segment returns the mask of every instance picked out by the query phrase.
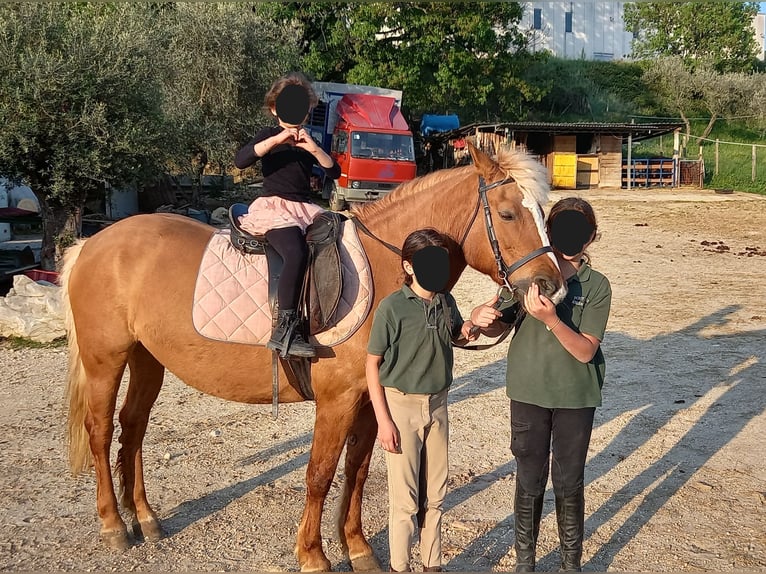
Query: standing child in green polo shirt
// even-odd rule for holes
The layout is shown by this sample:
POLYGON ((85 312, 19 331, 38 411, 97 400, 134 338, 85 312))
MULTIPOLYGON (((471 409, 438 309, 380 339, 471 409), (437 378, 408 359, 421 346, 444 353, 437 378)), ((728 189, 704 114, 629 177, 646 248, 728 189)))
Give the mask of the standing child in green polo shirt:
MULTIPOLYGON (((568 290, 564 300, 556 306, 533 284, 522 299, 526 316, 517 325, 508 353, 507 366, 507 394, 511 400, 511 449, 518 465, 514 506, 517 566, 516 572, 534 571, 536 546, 545 491, 549 474, 552 478, 561 551, 561 571, 580 571, 584 528, 584 468, 592 430, 595 408, 601 405, 601 393, 605 372, 605 363, 600 344, 605 332, 611 304, 611 286, 605 276, 591 268, 585 251, 597 236, 596 218, 592 207, 583 199, 571 197, 559 201, 552 207, 547 220, 547 231, 568 290)), ((487 331, 491 334, 513 320, 508 309, 503 315, 488 306, 473 310, 472 319, 479 326, 488 327, 495 317, 501 319, 487 331)))
POLYGON ((470 333, 472 322, 463 320, 451 295, 443 292, 449 279, 449 257, 445 238, 434 229, 413 231, 406 239, 402 248, 402 265, 405 275, 403 287, 381 301, 375 313, 369 341, 366 368, 368 387, 378 424, 378 437, 386 454, 389 495, 389 538, 391 571, 410 571, 411 548, 417 524, 420 529, 420 554, 425 571, 441 571, 441 529, 442 507, 446 492, 448 467, 448 434, 447 393, 452 381, 453 356, 452 343, 461 344, 478 336, 470 333))

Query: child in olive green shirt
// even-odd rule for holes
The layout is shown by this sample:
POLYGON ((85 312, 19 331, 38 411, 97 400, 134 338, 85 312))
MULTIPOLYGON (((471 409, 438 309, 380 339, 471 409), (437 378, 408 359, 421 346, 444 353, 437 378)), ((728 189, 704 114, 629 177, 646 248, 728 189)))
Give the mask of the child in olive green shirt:
POLYGON ((425 571, 441 571, 441 522, 443 501, 446 493, 448 465, 448 436, 447 393, 452 380, 453 355, 452 344, 473 340, 477 335, 470 333, 472 322, 462 320, 453 296, 443 292, 449 276, 449 256, 444 238, 433 229, 415 231, 408 236, 402 249, 402 266, 405 272, 405 283, 402 288, 382 300, 375 313, 369 341, 366 369, 369 392, 378 424, 378 437, 386 454, 389 495, 389 530, 390 564, 392 571, 410 571, 411 546, 417 525, 420 529, 420 553, 425 571))
MULTIPOLYGON (((515 527, 516 571, 534 571, 536 545, 548 475, 552 475, 561 550, 561 571, 580 571, 584 524, 584 469, 593 423, 595 408, 601 405, 601 391, 605 374, 605 361, 600 347, 605 331, 611 304, 611 287, 608 278, 590 267, 585 251, 597 236, 597 224, 592 207, 584 200, 572 197, 561 200, 552 207, 547 220, 548 235, 568 290, 565 299, 557 305, 541 295, 537 285, 532 285, 523 297, 524 318, 516 323, 516 331, 509 348, 507 366, 507 393, 511 401, 511 449, 517 461, 517 474, 514 511, 515 527)), ((476 325, 488 327, 486 318, 494 314, 504 323, 510 322, 510 309, 501 314, 484 308, 471 314, 476 325)))

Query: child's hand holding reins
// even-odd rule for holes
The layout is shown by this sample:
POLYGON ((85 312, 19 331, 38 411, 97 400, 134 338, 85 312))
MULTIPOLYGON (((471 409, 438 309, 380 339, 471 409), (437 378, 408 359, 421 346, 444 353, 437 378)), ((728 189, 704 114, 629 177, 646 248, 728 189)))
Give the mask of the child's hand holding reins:
POLYGON ((484 328, 491 326, 498 317, 502 316, 502 313, 495 308, 498 300, 498 295, 494 295, 493 298, 482 305, 478 306, 472 310, 470 320, 475 327, 484 328))

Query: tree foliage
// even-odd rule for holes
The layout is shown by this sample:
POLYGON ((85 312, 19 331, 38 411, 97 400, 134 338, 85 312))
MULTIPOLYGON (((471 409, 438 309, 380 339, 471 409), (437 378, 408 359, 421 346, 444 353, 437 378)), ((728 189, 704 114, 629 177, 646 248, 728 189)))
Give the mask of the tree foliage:
POLYGON ((692 70, 688 69, 679 57, 664 57, 646 64, 644 79, 651 90, 657 94, 668 108, 677 112, 686 124, 686 141, 691 136, 691 114, 698 112, 709 114, 709 120, 700 137, 707 139, 718 119, 756 113, 753 102, 757 101, 758 88, 762 83, 763 74, 748 74, 740 72, 718 73, 708 65, 698 66, 692 70))
POLYGON ((296 65, 297 53, 296 31, 272 22, 246 3, 4 3, 0 9, 0 176, 29 183, 41 202, 44 225, 42 267, 52 269, 59 253, 77 235, 79 217, 87 196, 103 194, 105 185, 141 184, 172 166, 177 171, 201 170, 208 158, 228 164, 237 146, 266 118, 260 115, 263 95, 275 77, 296 65))
POLYGON ((152 19, 134 9, 131 4, 97 5, 38 3, 20 3, 0 5, 0 132, 0 175, 28 182, 39 198, 44 219, 43 266, 52 269, 56 248, 63 248, 76 236, 78 215, 88 193, 104 189, 105 182, 118 183, 134 180, 152 169, 162 156, 163 119, 161 109, 161 87, 154 77, 153 64, 156 52, 155 35, 157 31, 152 19))
POLYGON ((547 93, 538 104, 528 107, 529 119, 544 121, 625 121, 626 116, 637 114, 655 114, 659 104, 643 80, 643 69, 639 64, 631 62, 608 62, 551 58, 526 71, 530 79, 544 85, 547 93))
POLYGON ((162 88, 163 92, 163 111, 169 123, 175 127, 172 134, 178 140, 169 148, 177 155, 173 158, 177 167, 187 171, 195 152, 204 152, 210 162, 229 165, 233 156, 233 145, 252 136, 257 126, 269 120, 263 115, 262 105, 264 94, 275 78, 295 67, 298 59, 297 30, 291 25, 282 24, 265 17, 245 3, 184 2, 170 5, 160 15, 167 42, 163 50, 162 88))
POLYGON ((718 72, 750 71, 754 68, 757 46, 753 35, 752 20, 759 10, 756 2, 740 2, 726 0, 718 2, 638 2, 626 4, 624 18, 626 27, 634 29, 633 56, 637 59, 647 59, 662 56, 673 56, 681 58, 687 68, 692 68, 706 63, 718 72))
POLYGON ((522 16, 522 7, 516 2, 414 2, 326 3, 294 2, 282 4, 272 3, 268 8, 276 18, 299 20, 303 29, 302 45, 304 69, 319 80, 373 85, 404 90, 404 107, 414 116, 424 113, 459 113, 461 121, 488 120, 523 112, 520 103, 539 100, 544 93, 534 81, 522 79, 522 72, 537 58, 524 52, 525 40, 516 27, 522 16))

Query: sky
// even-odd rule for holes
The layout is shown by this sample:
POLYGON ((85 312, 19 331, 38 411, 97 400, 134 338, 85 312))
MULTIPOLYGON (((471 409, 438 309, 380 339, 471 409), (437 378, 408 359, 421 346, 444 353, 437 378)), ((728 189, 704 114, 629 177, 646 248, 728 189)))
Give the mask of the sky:
POLYGON ((760 12, 762 13, 766 13, 766 2, 760 2, 760 12))

